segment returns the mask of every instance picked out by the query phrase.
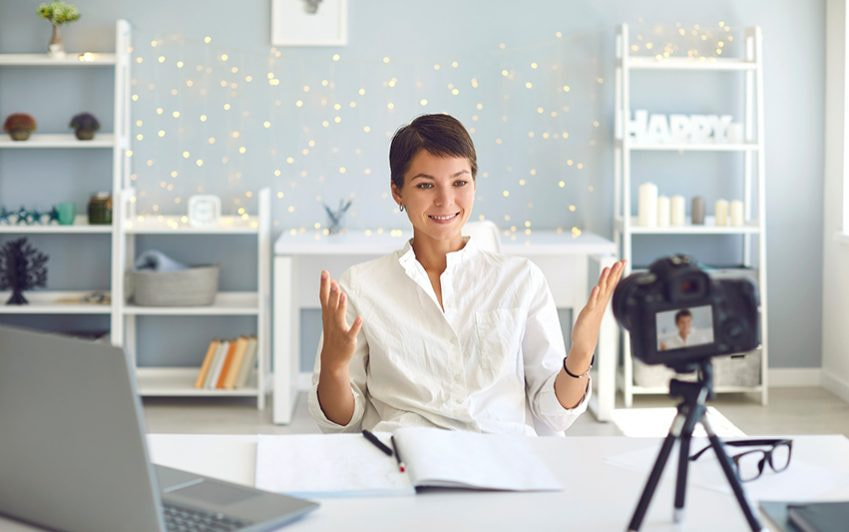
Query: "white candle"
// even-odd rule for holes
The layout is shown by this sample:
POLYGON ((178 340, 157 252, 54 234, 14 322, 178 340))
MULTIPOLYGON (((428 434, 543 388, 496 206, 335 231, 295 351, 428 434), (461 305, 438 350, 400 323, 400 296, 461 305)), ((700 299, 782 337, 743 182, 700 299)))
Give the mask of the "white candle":
POLYGON ((657 225, 660 227, 668 227, 670 224, 670 199, 666 196, 662 195, 658 197, 657 205, 658 209, 657 220, 657 225))
POLYGON ((730 204, 730 225, 739 227, 744 225, 744 213, 743 202, 739 200, 733 200, 730 204))
POLYGON ((729 204, 727 200, 723 199, 718 199, 715 204, 715 226, 724 226, 728 225, 729 219, 728 212, 729 214, 729 204))
POLYGON ((648 227, 653 227, 657 225, 657 194, 658 196, 657 186, 652 183, 644 183, 639 187, 638 210, 638 225, 648 227))
POLYGON ((671 198, 671 204, 670 223, 674 226, 681 226, 685 225, 685 198, 680 195, 676 195, 671 198))

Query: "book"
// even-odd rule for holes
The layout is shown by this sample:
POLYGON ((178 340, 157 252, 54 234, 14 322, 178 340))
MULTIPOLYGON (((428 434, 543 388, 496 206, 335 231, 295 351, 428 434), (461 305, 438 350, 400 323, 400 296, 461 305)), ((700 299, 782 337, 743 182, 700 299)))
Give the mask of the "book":
POLYGON ((223 364, 224 360, 229 349, 230 342, 226 340, 221 342, 220 342, 204 386, 207 389, 214 389, 223 364))
POLYGON ((219 389, 224 389, 224 382, 229 369, 233 362, 238 344, 238 338, 230 341, 227 352, 223 361, 221 369, 215 383, 214 388, 219 389))
POLYGON ((226 374, 222 375, 223 381, 223 388, 230 390, 234 389, 239 370, 243 362, 246 349, 248 345, 248 339, 244 336, 240 336, 236 341, 236 346, 231 363, 227 369, 226 374))
POLYGON ((847 530, 847 523, 849 523, 849 501, 841 501, 837 502, 816 502, 796 504, 789 504, 787 508, 788 520, 802 532, 839 532, 847 530))
MULTIPOLYGON (((304 434, 279 436, 265 435, 258 439, 256 462, 256 488, 314 498, 389 495, 414 495, 417 489, 428 487, 520 491, 560 491, 562 487, 551 471, 533 451, 524 436, 487 434, 422 427, 405 427, 394 431, 395 446, 406 465, 406 472, 400 472, 395 456, 387 456, 360 434, 304 434)), ((389 433, 375 433, 381 441, 391 447, 389 433)))
POLYGON ((220 340, 218 339, 214 339, 210 343, 193 387, 200 389, 204 387, 205 381, 211 365, 214 359, 220 340))
POLYGON ((256 359, 258 344, 256 336, 250 336, 248 340, 248 345, 246 349, 245 356, 237 377, 236 384, 236 388, 244 388, 247 384, 256 359))

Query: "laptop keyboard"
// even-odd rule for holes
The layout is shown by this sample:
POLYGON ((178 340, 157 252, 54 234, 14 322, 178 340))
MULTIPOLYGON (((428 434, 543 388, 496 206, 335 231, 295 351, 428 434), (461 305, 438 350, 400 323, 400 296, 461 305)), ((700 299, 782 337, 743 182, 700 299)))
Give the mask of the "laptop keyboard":
POLYGON ((251 523, 221 514, 186 508, 168 503, 163 503, 166 527, 169 532, 189 532, 208 531, 212 532, 225 531, 235 531, 247 526, 251 523))

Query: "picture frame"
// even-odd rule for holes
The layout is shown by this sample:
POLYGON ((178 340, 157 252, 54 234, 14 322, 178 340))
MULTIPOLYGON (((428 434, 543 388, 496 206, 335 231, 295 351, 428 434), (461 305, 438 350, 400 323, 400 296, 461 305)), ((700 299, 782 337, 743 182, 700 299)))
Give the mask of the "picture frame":
POLYGON ((213 225, 219 221, 221 214, 221 202, 219 197, 212 195, 194 195, 189 198, 188 205, 188 218, 190 226, 201 227, 213 225))
POLYGON ((276 46, 342 46, 347 44, 347 0, 272 0, 271 7, 271 45, 276 46))

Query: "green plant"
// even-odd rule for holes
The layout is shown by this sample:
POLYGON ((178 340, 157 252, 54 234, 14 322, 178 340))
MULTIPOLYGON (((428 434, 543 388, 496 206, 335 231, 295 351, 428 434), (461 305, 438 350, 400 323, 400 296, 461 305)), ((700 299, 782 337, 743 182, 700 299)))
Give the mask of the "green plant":
POLYGON ((10 133, 16 131, 25 131, 30 132, 36 129, 36 123, 34 119, 31 115, 24 113, 13 113, 7 117, 3 128, 4 132, 10 133))
POLYGON ((101 125, 93 114, 85 112, 77 114, 73 117, 69 125, 69 127, 79 130, 97 131, 101 125))
POLYGON ((61 2, 54 2, 41 4, 37 9, 37 14, 49 21, 55 26, 78 20, 81 17, 79 11, 75 5, 59 1, 61 2))

